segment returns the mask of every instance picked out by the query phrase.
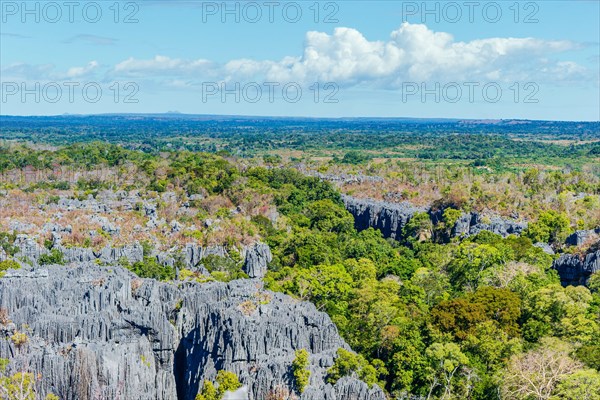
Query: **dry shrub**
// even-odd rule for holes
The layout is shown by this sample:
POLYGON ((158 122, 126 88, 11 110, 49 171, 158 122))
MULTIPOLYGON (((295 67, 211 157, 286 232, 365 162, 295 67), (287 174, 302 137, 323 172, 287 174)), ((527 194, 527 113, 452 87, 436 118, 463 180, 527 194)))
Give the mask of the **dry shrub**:
POLYGON ((142 285, 144 280, 136 278, 131 281, 131 289, 132 293, 135 293, 142 285))
POLYGON ((297 400, 297 396, 287 388, 282 385, 277 385, 269 391, 265 400, 297 400))
POLYGON ((2 307, 1 309, 0 307, 0 325, 7 325, 12 322, 11 321, 9 317, 8 311, 6 308, 2 307))
POLYGON ((249 300, 242 302, 238 307, 239 309, 244 315, 249 316, 253 314, 256 311, 257 307, 255 303, 249 300))
POLYGON ((200 205, 202 209, 211 215, 215 214, 219 209, 225 208, 230 209, 234 206, 230 199, 224 196, 220 195, 211 196, 202 200, 200 205))
POLYGON ((96 279, 91 282, 92 285, 98 287, 103 286, 107 280, 103 277, 101 278, 96 279))

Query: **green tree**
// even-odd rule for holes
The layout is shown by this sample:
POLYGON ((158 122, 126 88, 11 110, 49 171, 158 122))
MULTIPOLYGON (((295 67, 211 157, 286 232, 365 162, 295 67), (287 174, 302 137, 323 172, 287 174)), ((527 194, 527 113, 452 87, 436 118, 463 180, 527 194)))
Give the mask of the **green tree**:
POLYGON ((597 371, 592 369, 578 370, 560 381, 552 395, 551 400, 600 400, 600 373, 597 371))
POLYGON ((17 262, 13 260, 3 260, 5 261, 0 261, 0 278, 4 276, 6 270, 11 269, 20 269, 21 265, 17 262))
POLYGON ((354 220, 351 214, 344 209, 344 207, 339 204, 334 203, 331 199, 325 199, 323 200, 315 201, 308 206, 306 213, 310 220, 310 227, 321 231, 341 233, 344 232, 350 232, 353 228, 354 224, 354 220))
POLYGON ((217 394, 217 391, 213 383, 205 380, 202 389, 200 393, 196 395, 195 400, 220 400, 220 399, 217 394))
POLYGON ((532 293, 524 301, 524 315, 526 321, 523 326, 523 335, 527 340, 535 341, 545 334, 551 332, 566 339, 585 343, 589 342, 599 334, 599 327, 593 316, 587 315, 593 298, 588 289, 582 286, 575 287, 571 286, 564 288, 558 284, 554 284, 542 288, 532 293))
POLYGON ((310 376, 310 370, 308 370, 309 362, 309 354, 306 349, 302 349, 295 352, 295 358, 292 364, 292 372, 294 376, 296 386, 298 393, 302 394, 306 386, 308 385, 310 376))
POLYGON ((35 390, 35 377, 33 373, 25 372, 17 372, 11 375, 7 375, 6 372, 9 360, 0 358, 0 398, 7 400, 34 400, 36 395, 35 390))
POLYGON ((433 306, 444 300, 447 300, 450 296, 449 289, 450 291, 450 285, 448 277, 443 271, 436 271, 426 268, 420 268, 416 270, 411 279, 412 284, 422 289, 425 295, 425 301, 428 306, 433 306))
POLYGON ((449 333, 453 334, 456 339, 461 340, 465 339, 470 332, 479 324, 487 320, 486 310, 484 306, 478 303, 471 302, 464 298, 458 298, 441 302, 431 310, 431 315, 433 323, 437 326, 440 332, 449 333))
POLYGON ((137 262, 130 266, 127 262, 124 266, 130 270, 138 276, 142 278, 150 278, 160 280, 171 280, 175 279, 175 269, 169 266, 162 265, 157 262, 156 258, 152 257, 144 257, 144 261, 137 262))
POLYGON ((440 384, 443 388, 443 393, 442 398, 451 398, 460 372, 461 367, 466 367, 469 362, 468 357, 462 352, 457 344, 453 343, 434 343, 426 349, 426 354, 430 361, 431 375, 432 380, 429 392, 430 396, 434 389, 440 384))
POLYGON ((487 244, 478 244, 470 242, 463 242, 457 248, 453 259, 448 266, 448 270, 451 282, 457 290, 475 290, 478 286, 485 270, 500 264, 504 261, 502 253, 494 246, 487 244))
POLYGON ((519 335, 519 327, 518 323, 521 313, 521 300, 516 294, 506 289, 500 289, 489 287, 481 287, 473 294, 469 296, 470 300, 475 303, 482 305, 488 318, 497 322, 499 327, 511 336, 514 337, 519 335))
POLYGON ((347 272, 343 264, 336 264, 334 265, 321 265, 298 271, 294 279, 295 291, 301 298, 309 299, 319 306, 331 306, 335 303, 341 301, 346 301, 352 288, 353 279, 347 272))
POLYGON ((410 240, 424 241, 429 239, 432 237, 433 229, 433 225, 430 217, 428 213, 423 212, 421 213, 417 213, 411 217, 405 226, 404 229, 403 235, 410 240))
POLYGON ((327 381, 333 384, 341 378, 345 376, 354 376, 371 386, 378 383, 378 376, 387 372, 381 366, 379 371, 362 356, 341 348, 339 348, 337 352, 337 356, 333 366, 328 370, 327 381))
POLYGON ((42 254, 39 258, 39 262, 41 265, 54 264, 65 264, 64 256, 62 252, 60 250, 56 249, 52 249, 49 254, 42 254))
POLYGON ((571 232, 570 222, 568 216, 564 213, 563 213, 552 210, 540 213, 537 222, 530 223, 524 234, 534 242, 555 243, 563 243, 567 237, 571 232))
POLYGON ((218 372, 216 377, 217 387, 210 381, 204 381, 201 392, 196 395, 195 400, 221 400, 224 396, 226 392, 233 392, 240 388, 241 384, 238 379, 237 375, 228 371, 222 370, 218 372))

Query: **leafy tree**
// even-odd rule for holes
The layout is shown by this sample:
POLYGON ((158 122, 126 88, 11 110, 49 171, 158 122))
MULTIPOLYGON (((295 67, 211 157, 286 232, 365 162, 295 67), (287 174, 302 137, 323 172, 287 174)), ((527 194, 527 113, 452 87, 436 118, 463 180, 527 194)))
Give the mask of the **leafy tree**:
POLYGON ((535 341, 543 335, 551 332, 566 339, 575 341, 588 342, 598 334, 598 325, 588 313, 592 296, 587 288, 581 286, 577 287, 570 286, 565 288, 557 284, 544 287, 532 293, 525 299, 524 314, 526 321, 523 325, 523 334, 527 340, 535 341))
POLYGON ((529 224, 527 229, 524 234, 534 242, 555 243, 563 243, 571 231, 569 217, 564 213, 562 213, 552 210, 541 213, 537 221, 529 224))
POLYGON ((551 400, 600 400, 600 374, 598 371, 591 369, 577 371, 560 381, 552 395, 551 400))
POLYGON ((453 259, 448 266, 448 270, 451 282, 457 290, 475 290, 478 286, 485 270, 500 264, 504 261, 502 254, 496 247, 486 244, 478 244, 470 242, 465 242, 460 244, 457 248, 453 259))
POLYGON ((462 211, 460 210, 455 209, 451 208, 446 208, 443 213, 443 215, 442 220, 445 225, 446 229, 452 229, 455 225, 462 214, 462 211))
POLYGON ((467 366, 469 362, 468 357, 462 352, 457 344, 453 343, 434 343, 426 349, 426 354, 430 361, 431 375, 432 380, 429 393, 429 396, 438 385, 443 385, 443 393, 442 398, 452 397, 454 388, 456 384, 457 376, 461 368, 467 366))
POLYGON ((425 295, 424 300, 428 306, 432 306, 450 298, 450 284, 447 275, 441 271, 437 272, 427 268, 420 268, 415 271, 410 283, 422 289, 425 295))
POLYGON ((217 394, 217 391, 213 383, 209 381, 204 381, 203 386, 201 392, 196 395, 195 400, 220 400, 217 394))
POLYGON ((499 327, 511 336, 514 337, 519 334, 519 327, 518 323, 521 313, 521 302, 519 296, 507 289, 498 289, 490 287, 482 287, 469 297, 472 302, 480 304, 485 311, 487 318, 497 322, 499 327))
POLYGON ((13 244, 16 238, 16 234, 12 233, 4 232, 0 231, 0 248, 4 250, 8 255, 13 256, 19 251, 18 247, 13 244))
POLYGON ((241 384, 238 379, 237 375, 231 372, 223 370, 219 370, 216 377, 217 387, 210 381, 205 381, 201 392, 197 394, 195 400, 222 400, 226 392, 233 392, 240 388, 241 384))
POLYGON ((338 204, 334 203, 330 198, 313 202, 307 207, 307 215, 310 220, 310 227, 321 231, 341 233, 344 232, 350 232, 353 228, 354 224, 354 220, 351 214, 338 204))
POLYGON ((35 389, 35 377, 33 373, 23 372, 17 372, 11 375, 7 375, 6 372, 9 360, 0 358, 0 398, 8 400, 34 400, 36 396, 35 389))
POLYGON ((482 365, 486 369, 488 373, 494 373, 514 354, 519 353, 522 349, 522 342, 520 338, 511 338, 504 330, 500 329, 497 323, 492 320, 488 320, 479 324, 472 329, 467 336, 464 342, 464 349, 472 358, 476 360, 478 365, 482 365))
POLYGON ((299 270, 294 280, 296 293, 303 298, 309 299, 319 306, 332 306, 334 303, 347 300, 351 290, 353 281, 351 276, 347 272, 343 264, 336 264, 332 265, 323 265, 299 270))
POLYGON ((309 355, 307 350, 303 349, 295 351, 295 358, 292 364, 292 372, 294 376, 296 386, 298 393, 302 394, 306 386, 308 385, 310 376, 310 370, 308 370, 309 362, 309 355))
POLYGON ((486 310, 484 306, 478 303, 474 303, 462 298, 458 298, 441 302, 431 310, 432 321, 438 327, 441 332, 445 332, 452 333, 456 339, 461 340, 465 339, 477 325, 487 320, 486 310))
POLYGON ((600 370, 600 343, 596 342, 596 343, 585 344, 578 348, 576 352, 577 358, 589 367, 594 368, 597 370, 600 370))
POLYGON ((60 250, 56 249, 52 249, 49 254, 44 254, 40 255, 39 259, 39 263, 42 265, 53 264, 65 264, 64 256, 62 252, 60 250))
POLYGON ((429 239, 432 237, 433 229, 433 225, 429 213, 424 212, 414 214, 406 224, 403 232, 403 236, 412 240, 424 241, 429 239))
POLYGON ((3 260, 5 261, 0 261, 0 278, 4 275, 6 270, 11 269, 20 269, 21 265, 17 262, 13 260, 3 260))
POLYGON ((387 372, 379 363, 380 369, 378 370, 360 355, 341 348, 337 349, 337 356, 333 366, 328 370, 327 379, 328 382, 333 384, 341 378, 345 376, 353 376, 363 381, 369 385, 378 384, 378 376, 387 372))
POLYGON ((393 327, 398 324, 407 312, 400 299, 399 295, 401 284, 396 278, 390 277, 377 281, 365 282, 352 292, 352 297, 348 304, 347 324, 342 329, 343 335, 353 348, 366 354, 376 355, 381 354, 389 341, 395 338, 393 327))
POLYGON ((360 152, 356 151, 350 151, 344 155, 341 161, 342 163, 346 164, 350 164, 357 165, 365 162, 369 160, 370 158, 369 156, 360 152))
POLYGON ((175 279, 175 271, 172 267, 159 264, 155 258, 151 257, 144 257, 144 261, 137 262, 132 265, 125 263, 124 267, 126 267, 138 276, 142 278, 150 278, 160 280, 171 280, 175 279))

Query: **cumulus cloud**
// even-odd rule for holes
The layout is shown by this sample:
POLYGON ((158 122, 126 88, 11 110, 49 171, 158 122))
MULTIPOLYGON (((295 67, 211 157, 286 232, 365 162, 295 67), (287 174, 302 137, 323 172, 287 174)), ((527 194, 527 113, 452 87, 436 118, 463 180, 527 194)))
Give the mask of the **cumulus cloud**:
MULTIPOLYGON (((566 41, 548 41, 532 38, 497 38, 483 39, 466 42, 454 41, 452 35, 444 32, 433 32, 424 25, 404 23, 399 29, 392 32, 389 41, 368 41, 358 30, 347 28, 336 28, 332 35, 319 32, 308 32, 303 56, 292 62, 281 62, 270 65, 267 75, 274 79, 312 79, 351 83, 370 81, 378 81, 385 85, 393 85, 406 80, 418 80, 422 81, 444 79, 481 79, 490 75, 500 78, 510 79, 514 73, 522 70, 525 65, 539 64, 541 57, 576 48, 576 44, 566 41)), ((535 68, 530 68, 531 75, 535 75, 535 68)))
MULTIPOLYGON (((185 59, 159 55, 145 59, 130 57, 101 72, 105 79, 135 79, 176 89, 194 88, 207 81, 230 82, 297 82, 308 86, 316 82, 334 82, 341 86, 356 86, 372 88, 397 89, 405 82, 454 82, 481 81, 514 82, 518 81, 553 82, 597 82, 597 75, 588 68, 565 58, 562 52, 579 49, 582 45, 568 41, 553 41, 534 38, 489 38, 458 42, 450 33, 433 31, 423 24, 404 23, 391 33, 386 41, 369 40, 357 29, 338 27, 331 34, 314 31, 307 32, 302 53, 275 60, 234 59, 224 63, 217 63, 203 58, 185 59)), ((4 76, 46 77, 50 79, 82 79, 98 74, 101 67, 97 61, 91 61, 87 65, 68 68, 66 72, 57 72, 53 65, 39 65, 13 64, 2 70, 4 76)))
POLYGON ((456 41, 450 33, 432 31, 426 25, 405 23, 391 33, 388 41, 370 41, 356 29, 342 27, 336 28, 332 34, 313 31, 307 32, 302 55, 289 56, 277 61, 269 60, 235 59, 220 65, 203 59, 193 60, 172 59, 166 56, 158 56, 148 60, 129 58, 115 66, 113 74, 129 76, 174 76, 195 79, 217 79, 221 81, 238 81, 259 80, 281 82, 300 82, 308 85, 314 82, 335 82, 344 86, 363 85, 393 89, 408 81, 431 81, 435 80, 456 81, 491 80, 510 81, 525 79, 579 79, 590 74, 585 68, 573 62, 564 60, 548 61, 559 53, 579 48, 579 44, 568 41, 551 41, 532 38, 494 38, 480 39, 467 42, 456 41))

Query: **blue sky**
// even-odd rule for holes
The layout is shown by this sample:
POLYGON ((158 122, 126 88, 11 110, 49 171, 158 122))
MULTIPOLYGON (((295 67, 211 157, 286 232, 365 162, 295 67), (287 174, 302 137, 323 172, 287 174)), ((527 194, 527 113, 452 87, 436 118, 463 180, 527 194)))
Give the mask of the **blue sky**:
POLYGON ((0 45, 1 114, 40 114, 174 111, 187 113, 310 116, 368 116, 600 120, 600 1, 486 1, 428 2, 392 1, 282 2, 122 1, 73 2, 69 7, 62 1, 0 1, 0 45))

